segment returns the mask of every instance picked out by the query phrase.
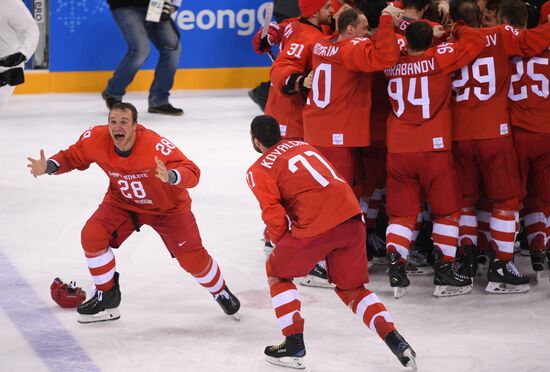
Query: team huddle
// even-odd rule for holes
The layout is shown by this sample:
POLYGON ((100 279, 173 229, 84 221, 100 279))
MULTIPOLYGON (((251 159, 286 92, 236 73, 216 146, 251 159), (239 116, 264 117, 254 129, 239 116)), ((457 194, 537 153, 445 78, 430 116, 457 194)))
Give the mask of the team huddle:
MULTIPOLYGON (((367 289, 369 261, 386 263, 390 285, 396 298, 405 295, 410 275, 434 274, 434 297, 469 294, 481 263, 487 265, 488 293, 512 293, 529 291, 529 279, 518 271, 512 259, 521 215, 534 271, 545 271, 550 223, 550 126, 545 124, 550 116, 549 84, 550 24, 543 18, 538 26, 526 29, 528 13, 521 0, 502 0, 492 19, 474 0, 439 2, 452 18, 445 25, 422 19, 429 6, 429 0, 404 0, 396 4, 378 0, 350 2, 352 6, 329 0, 299 0, 301 17, 267 25, 254 36, 254 49, 262 54, 278 43, 281 48, 270 72, 271 88, 264 114, 253 119, 249 129, 252 146, 262 156, 246 171, 246 182, 261 206, 267 251, 266 272, 273 308, 285 341, 264 348, 268 362, 292 368, 305 368, 304 320, 295 278, 306 277, 305 283, 332 287, 343 303, 383 340, 402 365, 416 370, 415 351, 397 330, 392 317, 375 293, 367 289)), ((31 175, 60 174, 96 163, 109 177, 109 188, 102 203, 84 226, 81 236, 85 259, 96 290, 85 303, 83 293, 57 280, 52 287, 55 301, 65 307, 77 307, 81 324, 119 319, 121 294, 114 250, 143 225, 152 226, 180 266, 213 296, 225 314, 238 318, 240 301, 228 288, 218 264, 202 244, 187 189, 197 186, 201 170, 167 139, 139 124, 137 110, 129 103, 117 102, 110 108, 108 124, 87 129, 75 144, 47 159, 42 149, 39 159, 28 158, 31 175)))
POLYGON ((546 126, 550 114, 549 79, 550 26, 547 18, 548 6, 544 7, 539 25, 528 22, 527 6, 519 0, 481 2, 457 0, 451 2, 449 11, 450 21, 443 27, 427 14, 431 2, 424 0, 407 0, 397 3, 358 1, 342 6, 339 1, 307 1, 317 14, 270 25, 267 42, 254 42, 255 50, 260 53, 280 42, 279 55, 270 71, 271 85, 265 112, 277 119, 285 138, 302 139, 314 146, 352 187, 360 201, 367 222, 369 255, 374 262, 386 258, 390 283, 396 297, 402 297, 410 283, 408 275, 434 273, 434 296, 462 295, 470 292, 480 263, 487 265, 487 292, 496 293, 524 292, 529 290, 529 278, 518 271, 513 261, 514 246, 521 216, 534 271, 546 270, 547 231, 550 227, 550 127, 546 126), (386 201, 387 228, 378 213, 383 193, 386 201), (416 241, 423 231, 423 244, 416 241))

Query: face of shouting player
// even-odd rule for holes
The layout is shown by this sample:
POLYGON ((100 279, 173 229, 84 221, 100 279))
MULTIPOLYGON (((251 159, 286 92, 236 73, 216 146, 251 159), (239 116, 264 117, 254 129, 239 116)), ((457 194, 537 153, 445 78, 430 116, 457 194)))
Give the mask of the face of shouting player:
POLYGON ((113 109, 109 114, 109 131, 115 145, 120 151, 127 151, 131 149, 135 143, 137 123, 133 122, 132 113, 130 110, 125 110, 113 109))
POLYGON ((326 4, 321 8, 317 14, 317 18, 319 26, 320 25, 330 25, 331 23, 334 12, 331 5, 331 1, 329 0, 328 0, 326 4))

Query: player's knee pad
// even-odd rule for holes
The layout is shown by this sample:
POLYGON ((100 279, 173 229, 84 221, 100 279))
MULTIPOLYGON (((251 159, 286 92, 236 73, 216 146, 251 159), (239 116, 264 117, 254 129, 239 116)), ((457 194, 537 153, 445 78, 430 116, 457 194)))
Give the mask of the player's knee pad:
POLYGON ((102 224, 96 222, 92 222, 88 221, 83 228, 81 232, 81 243, 83 248, 85 252, 92 254, 102 252, 109 248, 109 242, 111 235, 107 230, 102 224))
POLYGON ((207 251, 202 247, 192 251, 186 252, 176 257, 179 264, 184 270, 188 272, 194 276, 200 276, 200 274, 206 271, 211 261, 211 258, 207 251))
POLYGON ((497 201, 493 201, 492 204, 493 211, 509 211, 513 212, 519 210, 519 198, 515 197, 497 201))

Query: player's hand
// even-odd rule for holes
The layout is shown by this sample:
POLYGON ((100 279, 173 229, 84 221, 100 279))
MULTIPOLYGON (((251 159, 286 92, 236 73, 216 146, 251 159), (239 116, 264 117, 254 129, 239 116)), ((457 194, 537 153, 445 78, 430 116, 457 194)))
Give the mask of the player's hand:
POLYGON ((253 45, 254 51, 258 54, 262 54, 270 50, 272 46, 281 42, 283 35, 282 31, 279 25, 275 22, 270 22, 267 33, 263 39, 261 36, 263 29, 263 27, 256 33, 253 39, 253 45))
POLYGON ((445 0, 440 0, 437 4, 437 8, 442 18, 440 23, 444 26, 448 26, 451 20, 450 17, 450 8, 449 4, 450 3, 445 0))
POLYGON ((437 25, 433 27, 433 34, 436 38, 440 38, 445 35, 445 31, 446 32, 443 26, 441 25, 437 25))
POLYGON ((393 22, 395 26, 399 26, 400 23, 402 19, 403 14, 403 10, 395 7, 392 5, 388 5, 387 7, 383 9, 381 13, 383 14, 387 14, 391 16, 392 16, 393 22))
POLYGON ((26 167, 30 168, 30 172, 35 178, 37 177, 45 174, 47 166, 47 161, 44 154, 44 150, 42 148, 40 151, 40 158, 38 159, 34 159, 29 157, 26 159, 30 162, 29 163, 26 167))
POLYGON ((163 182, 167 183, 169 178, 169 172, 163 162, 156 156, 155 157, 155 161, 157 166, 156 173, 157 171, 156 177, 160 179, 163 182))
POLYGON ((312 70, 304 80, 303 85, 303 86, 309 89, 311 89, 312 85, 313 77, 313 72, 312 70))

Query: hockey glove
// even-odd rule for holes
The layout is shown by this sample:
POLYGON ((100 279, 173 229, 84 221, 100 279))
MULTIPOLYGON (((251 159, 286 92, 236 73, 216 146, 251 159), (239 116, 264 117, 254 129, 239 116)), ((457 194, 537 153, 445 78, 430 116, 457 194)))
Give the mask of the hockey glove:
POLYGON ((0 87, 6 85, 14 86, 17 85, 24 83, 24 75, 23 68, 18 67, 20 68, 15 68, 9 69, 1 73, 0 74, 0 87))
POLYGON ((25 61, 27 59, 22 53, 18 52, 13 54, 0 58, 0 66, 7 67, 14 67, 25 61))
POLYGON ((282 92, 288 95, 292 95, 296 94, 300 92, 307 92, 308 88, 304 84, 305 80, 305 76, 299 73, 294 73, 288 77, 285 86, 282 88, 282 92))
POLYGON ((261 36, 263 27, 256 33, 253 39, 253 43, 254 51, 258 54, 262 54, 270 50, 272 46, 281 42, 283 34, 281 29, 279 25, 275 22, 270 22, 268 30, 266 35, 263 39, 261 36))
POLYGON ((65 283, 60 279, 56 277, 50 287, 52 299, 60 306, 64 308, 73 308, 83 303, 86 298, 86 292, 79 287, 76 287, 76 283, 72 281, 68 284, 65 283))

